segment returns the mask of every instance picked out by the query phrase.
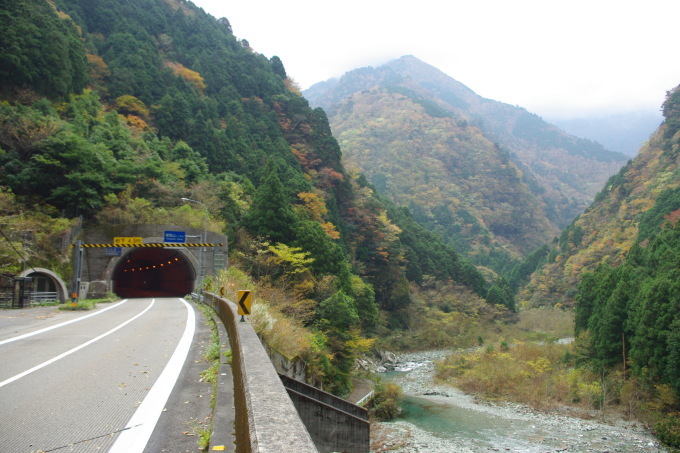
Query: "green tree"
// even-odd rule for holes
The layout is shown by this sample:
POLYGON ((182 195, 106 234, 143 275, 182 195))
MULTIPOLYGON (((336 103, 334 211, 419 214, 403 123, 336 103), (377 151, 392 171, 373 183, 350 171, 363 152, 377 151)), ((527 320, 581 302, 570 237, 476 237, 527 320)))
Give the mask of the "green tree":
POLYGON ((514 298, 511 293, 508 292, 504 285, 497 282, 489 288, 486 298, 487 303, 494 305, 502 305, 512 312, 516 312, 516 307, 515 303, 514 298))
POLYGON ((282 78, 286 78, 287 76, 284 66, 281 60, 278 56, 273 56, 270 60, 273 72, 282 78))
POLYGON ((74 23, 68 17, 60 18, 50 2, 39 2, 23 0, 15 0, 3 3, 0 7, 0 28, 2 35, 0 42, 0 91, 17 88, 28 87, 43 95, 59 99, 67 98, 68 94, 80 92, 89 81, 88 68, 83 42, 74 23))
POLYGON ((271 160, 267 165, 260 185, 256 191, 249 211, 244 220, 245 226, 255 235, 266 237, 275 242, 290 243, 294 237, 293 226, 297 219, 292 207, 286 190, 279 178, 274 164, 271 160))
POLYGON ((675 282, 668 278, 657 278, 647 280, 641 287, 633 303, 634 307, 630 325, 634 333, 631 343, 631 356, 634 368, 639 372, 643 367, 647 367, 656 379, 664 379, 667 370, 669 354, 668 345, 668 337, 671 326, 680 310, 680 270, 674 274, 675 282))
POLYGON ((593 273, 587 273, 582 276, 581 281, 578 287, 578 293, 575 300, 575 335, 577 336, 582 332, 587 330, 590 318, 593 312, 594 302, 596 297, 597 285, 597 276, 593 273))
POLYGON ((670 329, 667 341, 669 354, 667 360, 668 363, 666 373, 669 381, 674 388, 677 395, 680 395, 680 313, 676 313, 675 318, 670 325, 670 329))
POLYGON ((604 301, 600 301, 590 324, 590 329, 593 334, 593 347, 595 356, 602 365, 610 367, 623 361, 624 351, 630 350, 629 338, 630 334, 626 328, 629 308, 628 307, 630 295, 634 293, 634 282, 631 274, 620 275, 615 288, 609 297, 604 301))
POLYGON ((373 333, 379 322, 379 314, 378 307, 375 301, 375 293, 371 285, 365 282, 358 275, 350 275, 350 286, 349 293, 354 299, 355 307, 361 323, 362 331, 369 333, 373 333))
POLYGON ((347 331, 352 327, 357 326, 360 320, 355 304, 354 299, 341 291, 335 292, 335 294, 321 302, 318 307, 317 312, 320 318, 327 320, 330 326, 341 331, 347 331))
POLYGON ((304 220, 296 222, 294 230, 295 239, 293 243, 311 254, 316 258, 312 267, 316 275, 335 275, 346 282, 349 277, 349 265, 343 251, 338 244, 332 241, 319 222, 311 220, 304 220))
POLYGON ((166 77, 161 70, 162 65, 157 51, 154 47, 151 38, 144 32, 137 36, 127 31, 112 33, 105 41, 101 55, 107 63, 110 74, 108 87, 110 95, 114 98, 128 94, 132 95, 142 100, 145 104, 150 105, 161 97, 162 89, 161 83, 169 81, 170 71, 166 71, 166 77))
POLYGON ((170 160, 179 163, 180 167, 184 173, 184 180, 190 183, 194 183, 204 178, 208 172, 208 168, 205 161, 205 158, 203 158, 187 144, 183 141, 179 141, 174 146, 168 156, 170 160))

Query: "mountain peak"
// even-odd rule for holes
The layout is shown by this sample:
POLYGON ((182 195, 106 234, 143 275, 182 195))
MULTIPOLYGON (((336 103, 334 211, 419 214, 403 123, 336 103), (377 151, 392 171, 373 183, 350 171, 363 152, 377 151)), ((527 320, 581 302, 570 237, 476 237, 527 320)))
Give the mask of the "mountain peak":
MULTIPOLYGON (((418 204, 415 192, 441 191, 441 185, 454 184, 461 188, 461 193, 472 192, 492 200, 499 198, 489 194, 498 188, 487 180, 500 178, 514 167, 520 180, 514 190, 518 198, 510 203, 530 203, 533 221, 523 224, 524 236, 493 216, 504 210, 501 206, 478 206, 479 212, 467 206, 465 210, 479 221, 481 228, 493 229, 501 242, 507 241, 524 251, 532 244, 537 244, 566 225, 588 205, 610 175, 616 172, 628 159, 621 154, 609 151, 597 143, 571 136, 522 108, 483 98, 458 81, 412 55, 406 55, 378 67, 366 67, 350 71, 337 80, 322 85, 318 84, 303 93, 312 105, 324 108, 345 156, 371 179, 378 188, 382 187, 397 202, 409 201, 418 204), (394 184, 390 185, 387 170, 370 167, 366 165, 392 166, 396 153, 409 152, 411 162, 419 149, 426 153, 437 148, 439 155, 422 154, 430 163, 441 162, 428 170, 429 175, 407 194, 394 184), (440 187, 430 187, 434 172, 440 172, 443 167, 449 173, 448 180, 439 180, 440 187), (483 154, 500 167, 495 169, 470 163, 483 154), (372 153, 393 156, 393 162, 385 162, 379 157, 363 160, 372 153), (467 168, 471 173, 459 173, 460 168, 467 168), (517 195, 526 190, 530 195, 517 195), (410 137, 401 136, 407 131, 410 137)), ((449 210, 461 202, 461 195, 450 195, 458 201, 442 200, 449 210)), ((506 214, 521 215, 512 208, 506 214)), ((451 212, 451 217, 461 213, 451 212)))

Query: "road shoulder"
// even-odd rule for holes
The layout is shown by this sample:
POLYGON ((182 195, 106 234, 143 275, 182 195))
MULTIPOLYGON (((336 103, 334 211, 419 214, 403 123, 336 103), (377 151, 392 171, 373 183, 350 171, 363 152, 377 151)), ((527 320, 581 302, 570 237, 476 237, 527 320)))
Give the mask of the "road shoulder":
POLYGON ((202 381, 200 373, 210 366, 204 358, 206 350, 212 342, 212 332, 203 313, 194 303, 190 302, 196 313, 196 332, 188 355, 179 377, 144 451, 149 453, 168 452, 174 453, 199 451, 198 442, 201 430, 209 430, 212 416, 211 399, 214 385, 202 381))

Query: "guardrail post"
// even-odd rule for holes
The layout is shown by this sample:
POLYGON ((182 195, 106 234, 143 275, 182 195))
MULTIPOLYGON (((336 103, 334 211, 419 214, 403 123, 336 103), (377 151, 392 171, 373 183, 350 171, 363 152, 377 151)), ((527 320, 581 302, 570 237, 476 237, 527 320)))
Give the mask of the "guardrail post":
POLYGON ((82 259, 83 251, 81 247, 82 241, 78 240, 75 244, 74 258, 73 275, 71 298, 73 303, 76 303, 79 297, 81 277, 82 271, 82 259))

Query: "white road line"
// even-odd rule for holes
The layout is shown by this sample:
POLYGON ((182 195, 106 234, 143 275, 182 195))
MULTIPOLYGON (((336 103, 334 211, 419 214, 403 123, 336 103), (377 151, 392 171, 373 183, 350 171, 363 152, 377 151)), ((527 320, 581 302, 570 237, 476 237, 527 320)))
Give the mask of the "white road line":
POLYGON ((90 314, 83 316, 49 327, 15 337, 0 341, 0 345, 6 344, 12 342, 20 340, 52 330, 58 328, 98 315, 116 307, 128 301, 126 298, 125 300, 101 310, 99 310, 90 314))
POLYGON ((172 356, 156 382, 126 425, 126 429, 120 433, 109 453, 139 453, 143 452, 155 427, 180 373, 190 349, 193 340, 195 329, 195 311, 184 299, 180 299, 185 305, 188 312, 185 330, 172 356))
POLYGON ((145 314, 155 304, 155 299, 152 299, 151 304, 144 310, 132 318, 105 333, 82 344, 74 348, 36 366, 4 381, 0 382, 0 388, 29 374, 53 363, 107 336, 118 330, 145 314))

